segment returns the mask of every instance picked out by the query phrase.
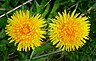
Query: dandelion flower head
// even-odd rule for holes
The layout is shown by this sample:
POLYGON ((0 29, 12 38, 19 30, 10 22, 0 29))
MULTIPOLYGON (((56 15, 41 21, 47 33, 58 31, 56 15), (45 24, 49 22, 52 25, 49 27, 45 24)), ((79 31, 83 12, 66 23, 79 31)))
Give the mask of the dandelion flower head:
POLYGON ((86 42, 85 40, 88 39, 86 40, 90 39, 88 37, 90 29, 90 24, 88 18, 89 17, 87 17, 82 14, 80 16, 80 13, 76 13, 75 15, 76 10, 76 9, 72 12, 71 16, 69 12, 68 15, 65 9, 63 13, 62 11, 62 15, 59 11, 58 15, 60 16, 56 16, 55 19, 52 20, 53 23, 50 23, 50 29, 51 27, 50 32, 50 38, 53 43, 54 46, 56 43, 56 47, 58 47, 60 49, 68 51, 74 51, 76 48, 78 51, 78 48, 83 46, 86 42))
POLYGON ((33 16, 30 16, 30 12, 27 10, 23 11, 19 10, 21 11, 16 11, 16 13, 12 14, 14 15, 10 17, 12 18, 8 18, 8 24, 6 26, 6 33, 10 36, 9 41, 10 39, 10 43, 14 41, 15 41, 15 45, 18 45, 17 48, 18 51, 22 51, 21 50, 25 51, 29 50, 30 52, 30 48, 35 49, 33 48, 41 45, 41 38, 44 38, 43 34, 45 34, 45 32, 43 28, 45 22, 43 18, 42 19, 41 15, 38 14, 33 16))

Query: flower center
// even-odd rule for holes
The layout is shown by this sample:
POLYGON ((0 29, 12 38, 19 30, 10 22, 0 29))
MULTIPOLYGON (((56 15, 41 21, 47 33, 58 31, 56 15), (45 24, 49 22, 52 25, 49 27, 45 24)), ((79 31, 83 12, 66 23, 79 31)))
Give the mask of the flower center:
POLYGON ((61 26, 62 27, 58 27, 61 28, 59 34, 60 32, 60 37, 62 38, 67 37, 71 39, 74 39, 76 35, 76 31, 75 28, 77 28, 73 25, 77 25, 72 23, 73 22, 68 23, 70 22, 66 23, 62 23, 61 26))
POLYGON ((75 32, 74 28, 73 28, 70 26, 68 26, 65 30, 65 31, 67 35, 65 36, 74 37, 75 37, 75 33, 74 30, 75 32), (68 29, 68 27, 69 27, 69 28, 68 29))
POLYGON ((26 34, 30 33, 30 27, 26 24, 22 26, 24 27, 22 28, 21 29, 21 33, 26 35, 26 34))

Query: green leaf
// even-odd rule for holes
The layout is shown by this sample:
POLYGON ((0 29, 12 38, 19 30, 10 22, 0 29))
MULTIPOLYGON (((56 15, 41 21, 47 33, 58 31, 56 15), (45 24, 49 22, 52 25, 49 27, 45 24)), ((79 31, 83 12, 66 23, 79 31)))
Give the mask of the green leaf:
POLYGON ((5 17, 1 18, 0 19, 0 26, 1 28, 5 28, 7 22, 7 18, 5 17))
POLYGON ((11 2, 14 7, 16 7, 19 1, 20 0, 12 0, 11 2))
POLYGON ((48 14, 50 6, 50 4, 48 4, 45 9, 42 15, 44 17, 48 14))
POLYGON ((40 59, 36 59, 35 61, 45 61, 46 58, 38 58, 40 59))
POLYGON ((25 57, 26 57, 24 53, 20 52, 18 52, 20 57, 20 58, 25 59, 25 57))
POLYGON ((50 13, 49 18, 51 18, 59 7, 60 5, 60 0, 56 0, 52 9, 50 13))
POLYGON ((37 13, 41 13, 43 9, 44 8, 40 5, 38 3, 36 0, 34 0, 36 5, 37 13))
POLYGON ((46 51, 50 50, 51 46, 51 43, 47 43, 47 44, 43 46, 37 47, 36 48, 34 52, 33 56, 38 53, 42 51, 46 51))
POLYGON ((0 41, 0 45, 4 45, 8 43, 10 41, 6 40, 4 40, 4 39, 0 41))
POLYGON ((1 40, 0 43, 0 51, 2 51, 6 50, 6 45, 8 42, 8 40, 1 40))
POLYGON ((0 33, 0 38, 2 38, 6 36, 5 30, 3 28, 2 31, 0 33))
POLYGON ((47 0, 42 0, 41 3, 42 7, 43 6, 48 3, 47 0))
POLYGON ((74 0, 71 0, 72 3, 74 3, 74 0))
MULTIPOLYGON (((94 18, 91 18, 90 21, 91 24, 90 29, 93 33, 96 33, 96 21, 94 21, 94 18)), ((91 14, 90 13, 90 15, 91 15, 91 14)))
POLYGON ((96 2, 93 6, 93 9, 96 9, 96 2))

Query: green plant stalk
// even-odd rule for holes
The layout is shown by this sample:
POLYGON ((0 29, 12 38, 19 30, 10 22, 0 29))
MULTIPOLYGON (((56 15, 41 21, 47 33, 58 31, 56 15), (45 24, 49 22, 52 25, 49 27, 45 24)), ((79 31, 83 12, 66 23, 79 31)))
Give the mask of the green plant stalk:
POLYGON ((53 7, 48 17, 48 18, 52 18, 52 17, 58 8, 59 8, 60 4, 60 0, 55 0, 54 6, 53 7))
POLYGON ((6 61, 7 59, 7 53, 8 55, 7 50, 6 48, 4 59, 3 61, 6 61))
POLYGON ((4 14, 0 15, 0 19, 1 18, 10 13, 16 10, 26 4, 34 0, 29 0, 20 5, 16 7, 4 14))
POLYGON ((34 57, 30 59, 31 61, 35 59, 47 56, 53 54, 58 53, 63 51, 61 50, 57 50, 57 51, 46 54, 44 54, 40 56, 34 57))
POLYGON ((31 53, 29 61, 32 61, 33 53, 34 55, 35 47, 34 49, 31 53))

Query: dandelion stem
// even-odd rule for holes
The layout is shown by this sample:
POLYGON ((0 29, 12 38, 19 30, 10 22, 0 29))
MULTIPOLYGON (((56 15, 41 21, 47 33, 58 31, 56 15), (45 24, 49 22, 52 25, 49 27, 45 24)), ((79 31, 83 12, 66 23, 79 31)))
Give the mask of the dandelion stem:
POLYGON ((3 61, 6 61, 7 59, 7 53, 8 55, 7 50, 6 48, 4 59, 3 61))
POLYGON ((43 57, 53 54, 58 53, 63 51, 61 50, 57 50, 57 51, 46 54, 43 54, 43 55, 31 58, 31 60, 32 60, 43 57))
POLYGON ((35 47, 34 50, 31 52, 30 59, 29 61, 32 61, 33 53, 34 55, 35 47))
POLYGON ((29 0, 23 3, 23 4, 16 7, 6 13, 1 15, 0 18, 1 18, 10 13, 21 7, 26 4, 32 1, 33 0, 29 0))

